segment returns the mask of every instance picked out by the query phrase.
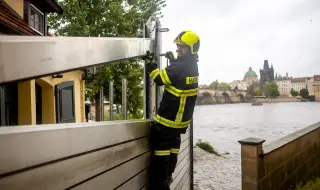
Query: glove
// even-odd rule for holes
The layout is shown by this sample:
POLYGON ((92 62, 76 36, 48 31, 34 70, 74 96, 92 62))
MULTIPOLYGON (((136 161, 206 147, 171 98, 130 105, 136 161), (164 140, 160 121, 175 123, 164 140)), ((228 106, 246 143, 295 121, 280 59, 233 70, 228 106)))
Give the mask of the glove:
POLYGON ((174 55, 173 54, 171 51, 167 51, 169 52, 166 52, 165 57, 171 61, 174 61, 175 59, 174 55))
POLYGON ((147 50, 146 56, 143 56, 142 59, 144 60, 146 64, 151 64, 149 63, 153 62, 154 59, 152 54, 148 51, 147 50))

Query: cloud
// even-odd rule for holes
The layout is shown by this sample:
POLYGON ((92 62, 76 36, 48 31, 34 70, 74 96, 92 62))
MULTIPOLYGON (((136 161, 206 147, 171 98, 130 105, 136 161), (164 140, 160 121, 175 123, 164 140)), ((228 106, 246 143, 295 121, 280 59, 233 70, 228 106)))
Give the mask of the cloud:
POLYGON ((316 0, 284 0, 280 1, 276 0, 223 0, 200 0, 196 1, 188 0, 167 0, 167 7, 163 10, 164 18, 161 20, 163 27, 168 27, 170 32, 163 34, 163 51, 169 50, 174 51, 176 47, 172 44, 173 38, 183 30, 190 29, 198 33, 201 39, 199 70, 200 74, 200 83, 209 83, 215 80, 232 82, 232 80, 241 79, 250 66, 258 73, 263 64, 264 59, 268 59, 274 66, 276 72, 283 75, 287 72, 294 77, 303 76, 310 76, 320 73, 319 53, 320 49, 319 38, 320 40, 320 1, 316 0))

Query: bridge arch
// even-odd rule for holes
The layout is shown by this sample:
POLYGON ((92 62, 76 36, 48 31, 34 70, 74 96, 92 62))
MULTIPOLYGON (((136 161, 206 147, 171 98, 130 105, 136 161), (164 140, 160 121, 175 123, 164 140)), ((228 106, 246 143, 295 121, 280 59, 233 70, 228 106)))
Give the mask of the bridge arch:
POLYGON ((236 95, 240 98, 240 102, 245 102, 245 96, 241 93, 240 93, 236 95))
POLYGON ((210 92, 206 91, 205 91, 201 93, 202 96, 207 97, 211 96, 212 98, 212 94, 210 92))
POLYGON ((226 103, 232 103, 232 101, 228 93, 227 92, 223 92, 222 94, 224 97, 225 104, 226 103))

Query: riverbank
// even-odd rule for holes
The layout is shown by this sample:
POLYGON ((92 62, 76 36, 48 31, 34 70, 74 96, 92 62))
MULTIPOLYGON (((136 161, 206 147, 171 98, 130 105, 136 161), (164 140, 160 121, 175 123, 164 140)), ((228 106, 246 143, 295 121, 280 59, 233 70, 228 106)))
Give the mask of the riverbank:
POLYGON ((217 189, 222 190, 240 190, 241 178, 241 166, 239 162, 234 158, 228 155, 221 157, 214 154, 211 154, 197 147, 194 147, 194 190, 213 190, 217 189), (221 170, 222 165, 228 166, 221 170), (231 170, 232 172, 228 171, 231 170))
POLYGON ((257 102, 267 103, 282 102, 301 102, 301 99, 293 98, 254 98, 254 101, 257 102))
POLYGON ((230 104, 248 103, 256 102, 267 103, 273 103, 290 102, 304 102, 300 100, 302 99, 292 98, 255 98, 254 100, 252 99, 253 100, 236 101, 229 101, 225 102, 221 101, 220 102, 203 100, 202 102, 197 102, 196 106, 197 105, 213 105, 230 104))
POLYGON ((236 105, 230 104, 215 106, 196 106, 194 113, 194 146, 199 139, 207 141, 211 144, 218 153, 223 153, 227 152, 230 154, 220 157, 210 154, 198 148, 194 148, 194 173, 195 189, 198 190, 206 189, 211 190, 241 190, 241 148, 238 140, 250 137, 254 137, 261 138, 266 140, 265 145, 284 136, 296 131, 308 125, 319 122, 320 108, 320 104, 312 102, 307 103, 303 102, 283 103, 278 103, 267 103, 261 107, 251 106, 251 104, 238 104, 236 105))

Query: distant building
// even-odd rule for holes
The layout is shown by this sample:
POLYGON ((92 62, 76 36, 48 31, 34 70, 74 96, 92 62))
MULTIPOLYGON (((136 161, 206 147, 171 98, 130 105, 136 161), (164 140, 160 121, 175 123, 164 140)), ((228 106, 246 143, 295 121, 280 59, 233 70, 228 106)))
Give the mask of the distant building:
POLYGON ((320 102, 320 75, 314 75, 314 81, 313 86, 315 98, 316 101, 320 102))
POLYGON ((290 94, 290 92, 292 88, 291 82, 292 78, 293 77, 289 77, 288 74, 287 72, 285 77, 283 77, 280 75, 275 77, 276 82, 279 89, 280 96, 289 96, 290 94))
POLYGON ((249 69, 245 74, 244 78, 244 82, 245 82, 249 85, 253 84, 254 83, 258 82, 258 77, 256 73, 256 72, 253 71, 251 66, 249 69))
MULTIPOLYGON (((314 77, 303 77, 293 78, 288 76, 288 74, 287 73, 285 77, 283 77, 280 75, 278 76, 276 75, 275 79, 279 89, 280 95, 292 96, 291 95, 291 89, 293 89, 298 92, 299 92, 303 89, 307 89, 309 93, 309 95, 313 96, 317 90, 317 77, 319 75, 314 75, 314 77)), ((318 88, 320 88, 320 78, 319 81, 319 86, 318 88)))
POLYGON ((275 77, 274 79, 274 69, 272 64, 270 68, 269 65, 268 60, 264 60, 264 66, 262 71, 260 68, 260 85, 262 88, 265 82, 270 82, 274 81, 275 77))
POLYGON ((294 90, 300 92, 301 89, 306 89, 308 88, 307 83, 308 79, 310 79, 310 77, 300 77, 298 78, 293 78, 291 81, 291 85, 294 90))
POLYGON ((306 84, 307 88, 308 91, 310 96, 316 95, 315 94, 314 86, 315 78, 313 77, 309 77, 307 80, 306 84))
POLYGON ((249 85, 244 81, 238 80, 234 80, 234 81, 230 83, 230 86, 232 90, 236 90, 234 89, 241 90, 245 90, 243 91, 247 90, 247 89, 249 85))
POLYGON ((245 74, 243 80, 235 80, 231 83, 230 84, 232 90, 236 89, 237 88, 239 90, 247 90, 248 87, 254 83, 257 83, 258 81, 258 77, 256 73, 252 69, 252 67, 250 67, 248 71, 245 74))

